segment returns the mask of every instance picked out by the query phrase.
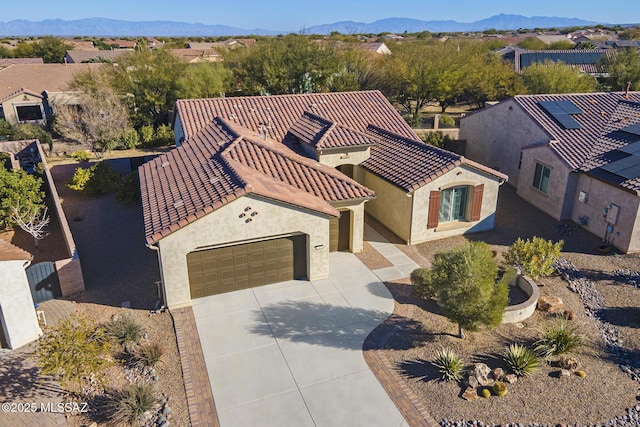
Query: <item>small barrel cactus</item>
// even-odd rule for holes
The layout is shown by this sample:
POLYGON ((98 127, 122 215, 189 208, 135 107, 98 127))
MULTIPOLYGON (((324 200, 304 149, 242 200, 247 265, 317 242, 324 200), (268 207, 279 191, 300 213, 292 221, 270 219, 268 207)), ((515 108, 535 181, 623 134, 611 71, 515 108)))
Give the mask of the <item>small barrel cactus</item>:
POLYGON ((491 391, 487 388, 485 388, 481 390, 481 396, 485 398, 489 398, 491 395, 491 391))
POLYGON ((585 371, 579 370, 580 371, 576 371, 576 375, 580 377, 581 378, 585 378, 587 374, 586 373, 585 371))
POLYGON ((505 383, 501 381, 497 381, 493 384, 492 388, 493 392, 496 396, 502 396, 506 395, 507 391, 507 388, 505 383))

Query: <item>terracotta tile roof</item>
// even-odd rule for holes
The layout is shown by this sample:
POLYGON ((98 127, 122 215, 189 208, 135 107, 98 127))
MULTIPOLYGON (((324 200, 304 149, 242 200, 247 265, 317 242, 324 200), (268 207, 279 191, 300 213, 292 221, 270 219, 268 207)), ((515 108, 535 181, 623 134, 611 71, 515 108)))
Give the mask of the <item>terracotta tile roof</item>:
POLYGON ((0 58, 0 67, 16 64, 27 65, 33 65, 44 64, 43 59, 41 58, 0 58))
POLYGON ((0 239, 0 261, 28 260, 32 260, 32 255, 29 253, 21 249, 2 239, 0 239))
POLYGON ((328 120, 309 112, 304 112, 303 116, 291 126, 289 132, 305 143, 315 147, 317 149, 326 149, 359 146, 369 146, 376 145, 377 141, 364 133, 359 132, 337 123, 328 120))
POLYGON ((214 117, 221 116, 250 130, 262 133, 268 132, 269 138, 279 141, 283 141, 290 128, 307 111, 332 122, 338 123, 365 134, 369 124, 375 125, 407 138, 418 139, 410 127, 379 91, 363 91, 361 92, 349 92, 284 95, 178 100, 176 104, 176 111, 184 130, 186 140, 213 121, 214 117))
MULTIPOLYGON (((635 124, 640 124, 640 103, 623 100, 618 103, 615 110, 609 119, 596 143, 593 147, 591 157, 586 160, 580 168, 581 171, 586 172, 625 188, 640 194, 640 177, 628 179, 602 169, 602 167, 619 160, 630 157, 631 154, 618 150, 630 144, 635 143, 640 141, 640 135, 635 134, 623 131, 622 129, 635 124)), ((640 166, 640 157, 637 156, 637 165, 640 166)))
POLYGON ((101 57, 115 62, 119 57, 128 52, 133 52, 133 50, 127 49, 119 49, 117 50, 68 50, 65 55, 65 59, 70 63, 78 64, 89 61, 96 58, 101 57))
POLYGON ((24 88, 20 88, 14 92, 10 93, 4 97, 0 99, 0 103, 2 103, 7 100, 15 97, 20 94, 31 95, 29 96, 37 97, 42 99, 43 97, 42 93, 37 93, 33 91, 24 88))
POLYGON ((337 217, 338 212, 328 203, 345 200, 374 198, 373 192, 334 169, 297 154, 279 142, 265 140, 258 134, 242 128, 217 117, 212 123, 178 148, 140 167, 140 179, 146 235, 148 243, 153 243, 185 225, 245 194, 252 193, 337 217))
MULTIPOLYGON (((612 93, 561 94, 545 95, 519 95, 514 97, 515 102, 521 106, 546 132, 549 136, 549 140, 554 142, 549 145, 551 150, 556 153, 571 169, 578 169, 589 159, 594 156, 594 149, 611 116, 615 112, 619 102, 625 100, 624 93, 612 93), (571 117, 580 124, 581 129, 566 129, 555 120, 538 104, 542 101, 570 101, 583 112, 575 114, 571 117)), ((640 102, 640 92, 629 92, 630 101, 640 102)))
POLYGON ((102 64, 56 64, 24 65, 16 64, 0 69, 0 99, 5 99, 7 96, 21 88, 25 88, 36 93, 41 93, 46 90, 52 92, 62 92, 68 90, 69 85, 76 74, 85 70, 102 66, 102 64))
POLYGON ((370 126, 369 130, 370 134, 378 138, 380 142, 377 147, 372 147, 371 157, 361 165, 406 191, 414 191, 426 183, 444 174, 462 163, 462 156, 421 142, 394 134, 376 126, 370 126))

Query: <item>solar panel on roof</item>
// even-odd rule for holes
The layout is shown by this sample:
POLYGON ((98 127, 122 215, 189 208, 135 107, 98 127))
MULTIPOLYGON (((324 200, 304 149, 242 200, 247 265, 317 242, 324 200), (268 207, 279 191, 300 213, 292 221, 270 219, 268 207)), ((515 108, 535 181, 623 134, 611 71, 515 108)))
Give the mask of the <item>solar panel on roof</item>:
POLYGON ((574 118, 567 114, 557 114, 553 117, 566 129, 581 129, 581 126, 574 118))
POLYGON ((640 177, 640 156, 632 155, 619 160, 608 164, 601 167, 601 169, 627 179, 632 179, 640 177))
POLYGON ((555 101, 556 103, 565 113, 570 114, 581 114, 582 110, 578 107, 571 101, 565 100, 561 100, 559 101, 555 101))
POLYGON ((621 129, 624 132, 640 136, 640 123, 636 123, 634 124, 621 129))
POLYGON ((627 179, 633 179, 639 177, 640 177, 640 164, 637 165, 629 168, 624 169, 617 174, 627 179))
POLYGON ((640 141, 638 141, 619 148, 616 150, 626 153, 631 154, 640 155, 640 141))
POLYGON ((557 114, 563 114, 564 110, 558 105, 556 101, 540 101, 538 104, 546 111, 550 114, 552 115, 557 114))

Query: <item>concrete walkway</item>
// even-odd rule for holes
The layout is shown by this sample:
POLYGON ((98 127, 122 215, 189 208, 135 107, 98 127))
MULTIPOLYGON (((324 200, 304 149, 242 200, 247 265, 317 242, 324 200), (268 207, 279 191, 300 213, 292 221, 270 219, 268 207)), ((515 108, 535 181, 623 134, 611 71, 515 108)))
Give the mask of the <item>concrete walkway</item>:
MULTIPOLYGON (((379 426, 384 427, 407 426, 401 414, 365 362, 362 350, 364 340, 374 328, 393 312, 394 301, 383 283, 352 254, 339 252, 330 254, 330 277, 316 282, 292 281, 194 300, 192 306, 221 427, 246 426, 379 426)), ((409 264, 390 250, 388 255, 398 262, 396 275, 409 264)))
POLYGON ((409 257, 376 231, 370 225, 365 223, 364 240, 369 242, 370 245, 394 265, 393 266, 374 270, 372 271, 382 282, 399 279, 409 276, 412 271, 420 266, 409 257))

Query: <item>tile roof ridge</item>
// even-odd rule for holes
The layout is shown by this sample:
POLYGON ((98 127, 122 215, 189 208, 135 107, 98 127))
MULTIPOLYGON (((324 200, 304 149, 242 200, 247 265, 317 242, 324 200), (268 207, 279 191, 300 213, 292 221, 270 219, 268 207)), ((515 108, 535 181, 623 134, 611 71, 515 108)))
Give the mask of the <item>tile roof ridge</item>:
POLYGON ((462 158, 462 156, 458 154, 444 149, 433 145, 427 144, 421 140, 414 140, 384 129, 374 125, 370 125, 366 128, 371 130, 375 133, 381 134, 391 138, 398 139, 411 144, 420 148, 425 148, 445 154, 458 159, 458 160, 462 158))
POLYGON ((42 97, 42 94, 40 94, 24 87, 20 87, 20 88, 11 93, 0 100, 0 102, 3 102, 21 93, 29 94, 29 95, 33 96, 42 97))
POLYGON ((375 89, 370 89, 368 90, 359 90, 336 92, 321 92, 309 93, 287 94, 263 95, 246 95, 234 97, 211 98, 199 98, 179 99, 175 102, 183 104, 200 101, 210 101, 235 99, 235 100, 258 99, 287 98, 294 98, 298 97, 313 98, 331 97, 346 94, 369 94, 373 93, 382 94, 381 90, 375 89))

